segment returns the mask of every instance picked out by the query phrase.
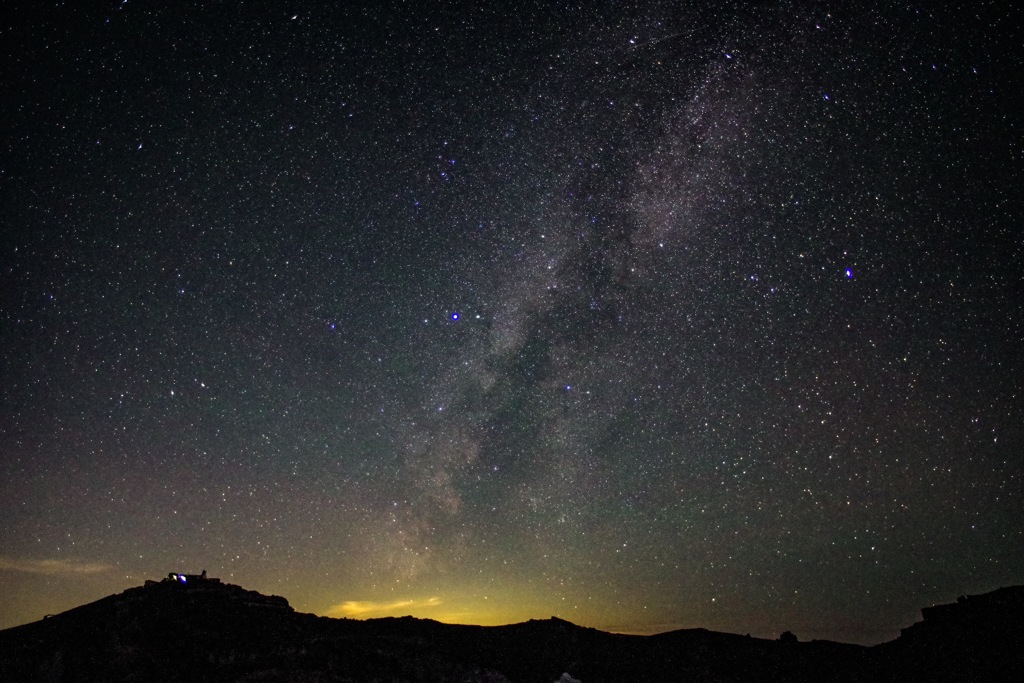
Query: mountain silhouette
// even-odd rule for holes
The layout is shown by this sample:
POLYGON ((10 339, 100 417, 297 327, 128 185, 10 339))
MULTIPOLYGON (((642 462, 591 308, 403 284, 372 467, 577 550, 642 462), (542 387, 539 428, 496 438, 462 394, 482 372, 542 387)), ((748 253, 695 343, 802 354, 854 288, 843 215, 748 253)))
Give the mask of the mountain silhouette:
POLYGON ((336 619, 294 612, 284 597, 269 596, 203 576, 173 575, 33 623, 0 631, 0 681, 222 682, 235 681, 287 682, 428 681, 553 683, 631 681, 1024 681, 1024 587, 1011 587, 922 610, 924 620, 903 630, 897 640, 871 647, 823 641, 799 642, 790 634, 776 641, 692 628, 649 636, 611 634, 554 618, 498 627, 452 625, 409 617, 366 620, 336 619))

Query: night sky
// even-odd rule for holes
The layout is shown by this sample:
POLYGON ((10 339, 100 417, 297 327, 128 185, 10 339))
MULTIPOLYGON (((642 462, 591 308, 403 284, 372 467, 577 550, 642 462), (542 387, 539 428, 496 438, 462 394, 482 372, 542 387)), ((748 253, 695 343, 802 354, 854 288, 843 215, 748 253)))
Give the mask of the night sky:
POLYGON ((927 605, 1024 581, 1024 236, 1021 17, 994 3, 887 3, 863 12, 817 2, 443 3, 165 3, 134 1, 5 4, 0 56, 0 628, 28 622, 177 571, 200 572, 289 600, 298 611, 361 617, 410 614, 458 623, 499 624, 555 615, 586 626, 641 634, 688 627, 873 643, 893 638, 927 605))

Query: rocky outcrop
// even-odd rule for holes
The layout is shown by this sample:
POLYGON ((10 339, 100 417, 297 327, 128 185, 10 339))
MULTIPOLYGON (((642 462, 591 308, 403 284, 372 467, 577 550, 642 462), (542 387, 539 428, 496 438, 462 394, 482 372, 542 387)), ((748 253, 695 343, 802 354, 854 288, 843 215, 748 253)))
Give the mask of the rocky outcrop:
POLYGON ((961 596, 955 603, 932 606, 921 609, 923 620, 903 629, 895 641, 877 646, 877 655, 883 673, 891 680, 910 680, 923 676, 930 681, 1024 681, 1024 586, 1014 586, 975 596, 961 596))

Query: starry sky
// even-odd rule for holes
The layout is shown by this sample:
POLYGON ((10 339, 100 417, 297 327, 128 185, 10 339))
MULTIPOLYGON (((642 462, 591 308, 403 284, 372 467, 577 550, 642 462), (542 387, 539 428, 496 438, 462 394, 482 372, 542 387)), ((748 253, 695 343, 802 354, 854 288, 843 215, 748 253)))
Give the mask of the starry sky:
POLYGON ((4 13, 0 46, 0 628, 27 622, 181 570, 288 597, 297 610, 352 618, 410 614, 454 623, 501 624, 554 615, 586 626, 638 634, 688 628, 874 643, 893 638, 927 605, 1024 581, 1024 312, 1020 16, 995 3, 884 3, 853 12, 844 3, 546 2, 165 3, 116 0, 96 3, 31 2, 4 13))

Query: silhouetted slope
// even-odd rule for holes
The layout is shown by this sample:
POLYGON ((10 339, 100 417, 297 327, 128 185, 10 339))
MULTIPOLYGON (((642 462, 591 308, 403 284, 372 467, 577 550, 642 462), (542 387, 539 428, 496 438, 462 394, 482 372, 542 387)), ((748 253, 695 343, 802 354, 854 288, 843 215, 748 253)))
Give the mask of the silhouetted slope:
POLYGON ((922 609, 923 620, 903 629, 897 640, 874 647, 884 673, 892 680, 916 678, 933 681, 1024 681, 1024 586, 1002 588, 984 595, 961 597, 955 603, 939 605, 922 609))
POLYGON ((898 640, 871 648, 820 641, 805 643, 773 641, 695 629, 644 637, 604 633, 554 618, 501 627, 454 626, 410 617, 357 621, 295 613, 285 600, 210 581, 180 585, 173 582, 151 583, 32 624, 0 631, 0 681, 503 681, 551 683, 566 673, 585 683, 608 681, 775 681, 1022 680, 1021 628, 1024 611, 1024 588, 1010 588, 923 610, 925 621, 905 629, 898 640))

